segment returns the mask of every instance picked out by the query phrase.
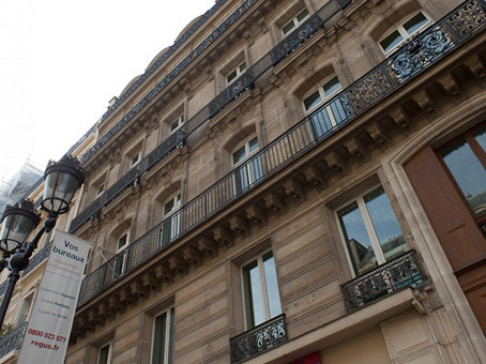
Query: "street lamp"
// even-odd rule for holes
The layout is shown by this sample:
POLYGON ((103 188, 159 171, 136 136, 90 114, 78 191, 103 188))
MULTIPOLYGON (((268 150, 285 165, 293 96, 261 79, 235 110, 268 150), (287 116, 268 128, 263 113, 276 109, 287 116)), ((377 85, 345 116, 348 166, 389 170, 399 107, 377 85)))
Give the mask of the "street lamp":
POLYGON ((49 162, 44 175, 44 195, 41 204, 41 209, 49 213, 43 226, 29 244, 25 241, 38 224, 40 219, 34 211, 34 205, 29 201, 24 200, 13 206, 7 205, 1 219, 2 227, 0 234, 0 250, 4 253, 0 261, 0 272, 8 265, 10 272, 5 293, 0 306, 0 327, 2 326, 13 291, 20 276, 20 272, 28 267, 30 258, 37 247, 39 241, 44 232, 49 232, 55 226, 58 216, 67 212, 70 204, 76 192, 84 181, 84 173, 78 160, 67 154, 58 162, 49 162))

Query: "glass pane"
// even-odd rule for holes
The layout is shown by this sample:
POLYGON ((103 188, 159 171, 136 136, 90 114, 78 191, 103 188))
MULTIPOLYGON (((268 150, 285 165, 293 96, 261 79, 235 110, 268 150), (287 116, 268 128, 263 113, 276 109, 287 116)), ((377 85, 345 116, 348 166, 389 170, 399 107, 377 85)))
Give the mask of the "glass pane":
POLYGON ((126 245, 127 241, 127 236, 126 234, 119 238, 117 249, 118 249, 118 250, 126 245))
POLYGON ((396 46, 401 43, 404 39, 402 35, 397 31, 399 30, 394 30, 390 35, 383 39, 380 43, 381 46, 385 52, 389 52, 391 50, 396 46))
POLYGON ((292 21, 291 21, 282 28, 283 33, 286 34, 291 31, 294 27, 295 26, 294 21, 293 19, 292 21))
POLYGON ((99 357, 98 364, 108 364, 109 349, 109 345, 105 345, 107 346, 102 347, 99 352, 99 357))
POLYGON ((258 265, 256 260, 243 268, 245 298, 245 310, 247 322, 247 330, 265 321, 263 297, 262 287, 258 265))
POLYGON ((468 143, 462 138, 442 149, 441 152, 443 159, 475 214, 481 214, 486 212, 486 171, 471 149, 468 143))
POLYGON ((228 84, 232 81, 237 77, 237 71, 235 70, 233 71, 229 74, 228 74, 227 78, 227 82, 228 84))
POLYGON ((251 179, 250 183, 254 183, 260 180, 263 176, 262 164, 260 156, 255 156, 249 163, 249 164, 251 175, 250 174, 251 179))
POLYGON ((383 253, 386 259, 389 259, 406 251, 407 250, 407 246, 401 230, 390 203, 382 187, 380 187, 364 196, 364 200, 366 204, 366 208, 372 221, 373 227, 378 238, 383 253))
POLYGON ((337 91, 341 89, 341 85, 337 77, 334 77, 333 79, 325 84, 323 88, 324 88, 324 92, 326 96, 330 96, 331 95, 337 91))
POLYGON ((243 147, 242 147, 233 153, 233 164, 237 164, 238 163, 246 158, 246 153, 244 145, 243 147))
POLYGON ((172 199, 166 203, 164 207, 164 215, 166 215, 171 212, 174 208, 174 199, 172 199))
POLYGON ((267 296, 269 306, 269 310, 270 316, 268 319, 272 318, 281 314, 282 312, 281 304, 279 294, 277 277, 274 257, 271 251, 263 256, 263 266, 267 296))
POLYGON ((473 131, 472 133, 474 137, 478 143, 482 148, 485 153, 486 151, 486 125, 483 125, 473 131))
POLYGON ((247 189, 249 184, 248 175, 248 168, 246 164, 237 168, 234 173, 235 183, 235 193, 237 194, 247 189))
POLYGON ((167 313, 163 313, 155 318, 154 327, 153 341, 152 346, 152 364, 164 364, 166 337, 167 313))
POLYGON ((244 72, 246 69, 246 63, 242 63, 239 67, 240 74, 244 72))
POLYGON ((303 20, 309 13, 307 9, 304 9, 302 12, 297 15, 297 19, 299 22, 303 20))
POLYGON ((304 102, 305 110, 307 111, 312 109, 321 103, 322 100, 320 95, 318 91, 315 91, 315 92, 305 99, 304 98, 304 102))
POLYGON ((405 29, 410 35, 412 34, 424 26, 428 21, 426 17, 421 13, 418 13, 418 14, 408 21, 403 25, 405 29))
POLYGON ((338 212, 338 214, 348 247, 352 262, 357 274, 363 273, 373 268, 377 265, 377 260, 374 252, 360 211, 356 202, 354 202, 338 212))
POLYGON ((259 147, 257 137, 256 137, 249 141, 249 152, 252 153, 255 151, 257 151, 259 147))
POLYGON ((174 335, 174 308, 172 307, 170 311, 170 318, 169 329, 168 336, 169 334, 168 360, 168 364, 171 364, 172 362, 173 341, 174 335))
POLYGON ((322 109, 314 113, 311 117, 311 123, 316 139, 317 139, 325 135, 328 131, 332 129, 332 125, 330 117, 328 111, 328 107, 323 107, 322 109))

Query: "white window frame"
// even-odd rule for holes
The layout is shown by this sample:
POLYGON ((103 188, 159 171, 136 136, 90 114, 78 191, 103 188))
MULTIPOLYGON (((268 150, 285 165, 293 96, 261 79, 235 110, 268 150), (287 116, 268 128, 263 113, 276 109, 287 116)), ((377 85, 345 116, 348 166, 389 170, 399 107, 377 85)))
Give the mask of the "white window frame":
MULTIPOLYGON (((246 261, 242 264, 240 268, 240 272, 242 291, 243 308, 245 327, 246 330, 249 330, 261 324, 262 323, 252 323, 255 325, 251 328, 248 323, 249 319, 247 309, 247 303, 246 303, 249 298, 246 294, 245 289, 245 276, 244 269, 250 264, 256 261, 258 266, 260 282, 262 291, 263 298, 264 312, 264 322, 265 322, 277 316, 271 316, 270 311, 269 295, 264 272, 263 263, 263 257, 269 253, 271 253, 275 262, 275 257, 272 249, 268 249, 246 261)), ((280 291, 280 287, 276 286, 279 292, 279 298, 280 304, 281 314, 283 311, 281 304, 280 291)), ((276 262, 275 265, 275 272, 277 275, 276 268, 276 262)))
MULTIPOLYGON (((235 171, 240 168, 244 164, 246 165, 246 169, 247 181, 244 181, 249 185, 253 184, 258 178, 258 176, 254 175, 251 164, 247 162, 253 155, 257 154, 260 150, 260 146, 257 135, 253 135, 245 139, 245 141, 239 144, 238 147, 234 148, 231 154, 232 171, 235 171), (234 154, 242 149, 246 152, 244 158, 239 161, 235 163, 234 160, 234 154), (257 148, 251 152, 250 143, 255 139, 257 143, 257 148)), ((234 190, 237 194, 242 191, 238 191, 236 179, 237 177, 235 172, 234 175, 233 182, 234 186, 234 190)), ((260 161, 260 166, 260 179, 263 175, 263 171, 262 166, 260 161)), ((241 190, 245 190, 249 186, 244 186, 241 190)), ((243 186, 243 181, 241 181, 243 186)))
POLYGON ((100 363, 101 357, 101 351, 106 347, 108 347, 108 352, 106 364, 111 364, 112 354, 112 343, 110 342, 100 346, 98 350, 97 360, 97 364, 103 364, 105 363, 100 363))
POLYGON ((121 270, 120 272, 116 272, 114 267, 113 266, 114 271, 113 272, 115 277, 117 277, 124 274, 126 271, 128 261, 128 257, 126 249, 127 249, 130 244, 130 232, 131 231, 127 230, 120 234, 118 240, 117 238, 116 255, 121 254, 122 254, 121 270), (120 247, 119 245, 120 241, 123 237, 126 237, 125 243, 124 245, 120 247))
POLYGON ((426 27, 431 24, 431 19, 424 11, 420 10, 420 11, 415 12, 410 16, 400 21, 399 25, 394 28, 390 31, 387 32, 385 36, 380 37, 378 43, 381 50, 385 55, 389 55, 396 51, 397 49, 415 35, 419 33, 426 27), (408 33, 408 31, 404 28, 404 24, 412 19, 420 13, 424 16, 427 21, 420 27, 412 33, 408 33), (396 31, 402 36, 403 40, 395 45, 394 47, 386 51, 382 45, 381 42, 391 35, 396 31))
POLYGON ((172 306, 154 315, 153 319, 152 328, 151 351, 151 356, 150 363, 154 364, 153 363, 154 358, 153 357, 154 353, 155 339, 155 331, 156 319, 166 313, 165 341, 164 346, 165 348, 163 362, 163 364, 168 364, 172 361, 169 357, 169 352, 173 350, 173 348, 170 348, 170 344, 173 342, 173 338, 174 332, 171 332, 171 322, 174 318, 174 307, 172 306))
POLYGON ((245 73, 248 67, 247 66, 246 61, 242 61, 244 62, 239 63, 239 65, 227 73, 225 78, 226 82, 227 87, 228 86, 236 80, 243 74, 245 73), (229 77, 234 71, 237 74, 230 80, 228 80, 229 77), (243 71, 242 69, 243 66, 243 71))
POLYGON ((95 194, 95 199, 101 196, 105 191, 105 182, 103 182, 96 186, 95 187, 96 189, 95 194))
MULTIPOLYGON (((370 240, 370 242, 377 260, 377 264, 380 265, 387 261, 382 250, 378 237, 364 200, 364 197, 379 188, 384 186, 381 184, 377 184, 356 196, 347 200, 347 201, 334 210, 335 219, 339 229, 341 240, 344 243, 346 255, 351 273, 355 277, 365 273, 356 272, 347 241, 345 232, 340 220, 339 211, 345 208, 355 202, 357 203, 359 211, 363 219, 366 231, 370 240)), ((398 224, 398 218, 392 206, 392 209, 398 224)), ((399 225, 403 238, 405 236, 400 225, 399 225)), ((385 190, 384 195, 388 198, 385 190)))
POLYGON ((169 124, 169 135, 171 135, 181 128, 184 123, 184 115, 182 114, 174 120, 169 124), (178 124, 174 127, 173 126, 174 124, 178 124))
POLYGON ((130 168, 132 168, 138 164, 141 160, 141 153, 140 151, 134 154, 130 157, 130 168), (136 157, 136 161, 135 159, 136 157))
POLYGON ((19 311, 18 312, 16 320, 16 325, 18 326, 20 325, 29 319, 32 309, 35 297, 35 292, 33 291, 29 293, 22 299, 19 311), (24 314, 24 319, 20 322, 22 314, 23 316, 24 314), (26 310, 27 301, 28 303, 28 307, 26 310))
MULTIPOLYGON (((178 192, 174 194, 164 202, 163 207, 162 216, 163 220, 164 220, 177 213, 181 209, 182 205, 182 194, 179 190, 178 192), (172 202, 173 204, 172 208, 168 211, 166 211, 166 206, 172 202)), ((176 238, 180 235, 181 229, 181 215, 177 214, 174 218, 171 219, 170 224, 170 230, 168 238, 169 242, 176 238)), ((164 226, 162 226, 161 230, 162 236, 163 241, 164 239, 164 234, 163 230, 164 226)))
POLYGON ((282 33, 284 37, 285 37, 292 33, 296 29, 310 17, 310 13, 308 9, 305 6, 304 8, 297 12, 297 14, 286 22, 285 23, 281 28, 282 33), (290 24, 291 23, 293 23, 293 26, 286 33, 284 29, 284 28, 290 24), (303 18, 299 20, 298 17, 305 11, 307 11, 307 13, 303 18))

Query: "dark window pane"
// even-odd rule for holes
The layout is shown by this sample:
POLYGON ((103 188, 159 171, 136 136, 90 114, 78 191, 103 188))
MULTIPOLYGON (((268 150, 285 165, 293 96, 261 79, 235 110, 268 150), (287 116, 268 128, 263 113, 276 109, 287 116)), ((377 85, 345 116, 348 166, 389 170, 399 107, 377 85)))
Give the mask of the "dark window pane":
POLYGON ((241 161, 245 159, 246 157, 246 153, 244 145, 243 147, 239 149, 233 153, 233 164, 236 164, 241 161))
POLYGON ((383 252, 385 259, 389 259, 407 250, 407 247, 403 235, 389 201, 382 187, 379 188, 371 192, 364 196, 366 207, 383 252))
POLYGON ((163 313, 155 318, 153 339, 152 360, 152 364, 164 364, 164 362, 166 339, 167 313, 163 313))
POLYGON ((486 126, 484 125, 483 125, 476 129, 472 132, 475 138, 478 143, 482 148, 485 153, 486 153, 486 126))
POLYGON ((98 364, 106 364, 108 363, 109 349, 109 345, 105 345, 107 346, 102 347, 99 352, 99 357, 98 364))
POLYGON ((385 52, 389 52, 391 50, 396 46, 401 43, 404 39, 402 35, 397 31, 399 30, 395 30, 388 36, 381 41, 380 44, 385 52))
POLYGON ((471 149, 465 139, 461 138, 442 149, 441 152, 443 159, 450 171, 463 194, 469 203, 475 214, 481 214, 486 212, 486 171, 471 149))
POLYGON ((426 17, 421 13, 419 13, 416 15, 408 21, 404 23, 404 27, 407 32, 411 35, 412 34, 425 25, 428 21, 426 17))
POLYGON ((316 91, 304 100, 304 104, 305 108, 307 111, 315 107, 319 104, 320 104, 322 100, 320 95, 318 91, 316 91))
POLYGON ((341 85, 337 77, 334 77, 334 78, 325 84, 323 88, 326 96, 330 96, 331 95, 340 89, 341 89, 341 85))
POLYGON ((353 265, 356 271, 356 273, 361 274, 373 268, 377 265, 377 260, 374 252, 360 211, 356 202, 354 202, 338 212, 338 214, 348 246, 353 265))
POLYGON ((302 12, 297 15, 297 19, 299 22, 303 20, 309 13, 307 9, 304 9, 302 12))

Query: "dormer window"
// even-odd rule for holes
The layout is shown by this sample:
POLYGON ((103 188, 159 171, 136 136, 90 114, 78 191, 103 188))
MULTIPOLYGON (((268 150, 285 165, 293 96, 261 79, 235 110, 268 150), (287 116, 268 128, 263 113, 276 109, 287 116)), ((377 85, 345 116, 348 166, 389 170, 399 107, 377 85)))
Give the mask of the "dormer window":
POLYGON ((417 13, 411 18, 401 24, 395 29, 383 38, 379 43, 384 53, 387 54, 395 50, 396 49, 413 35, 425 27, 430 21, 423 12, 417 13))
POLYGON ((242 62, 241 64, 227 74, 226 79, 227 85, 231 84, 233 82, 246 71, 247 67, 245 62, 242 62))
POLYGON ((286 35, 293 31, 309 17, 309 11, 305 8, 302 10, 294 17, 289 21, 281 28, 282 30, 283 35, 286 35))

